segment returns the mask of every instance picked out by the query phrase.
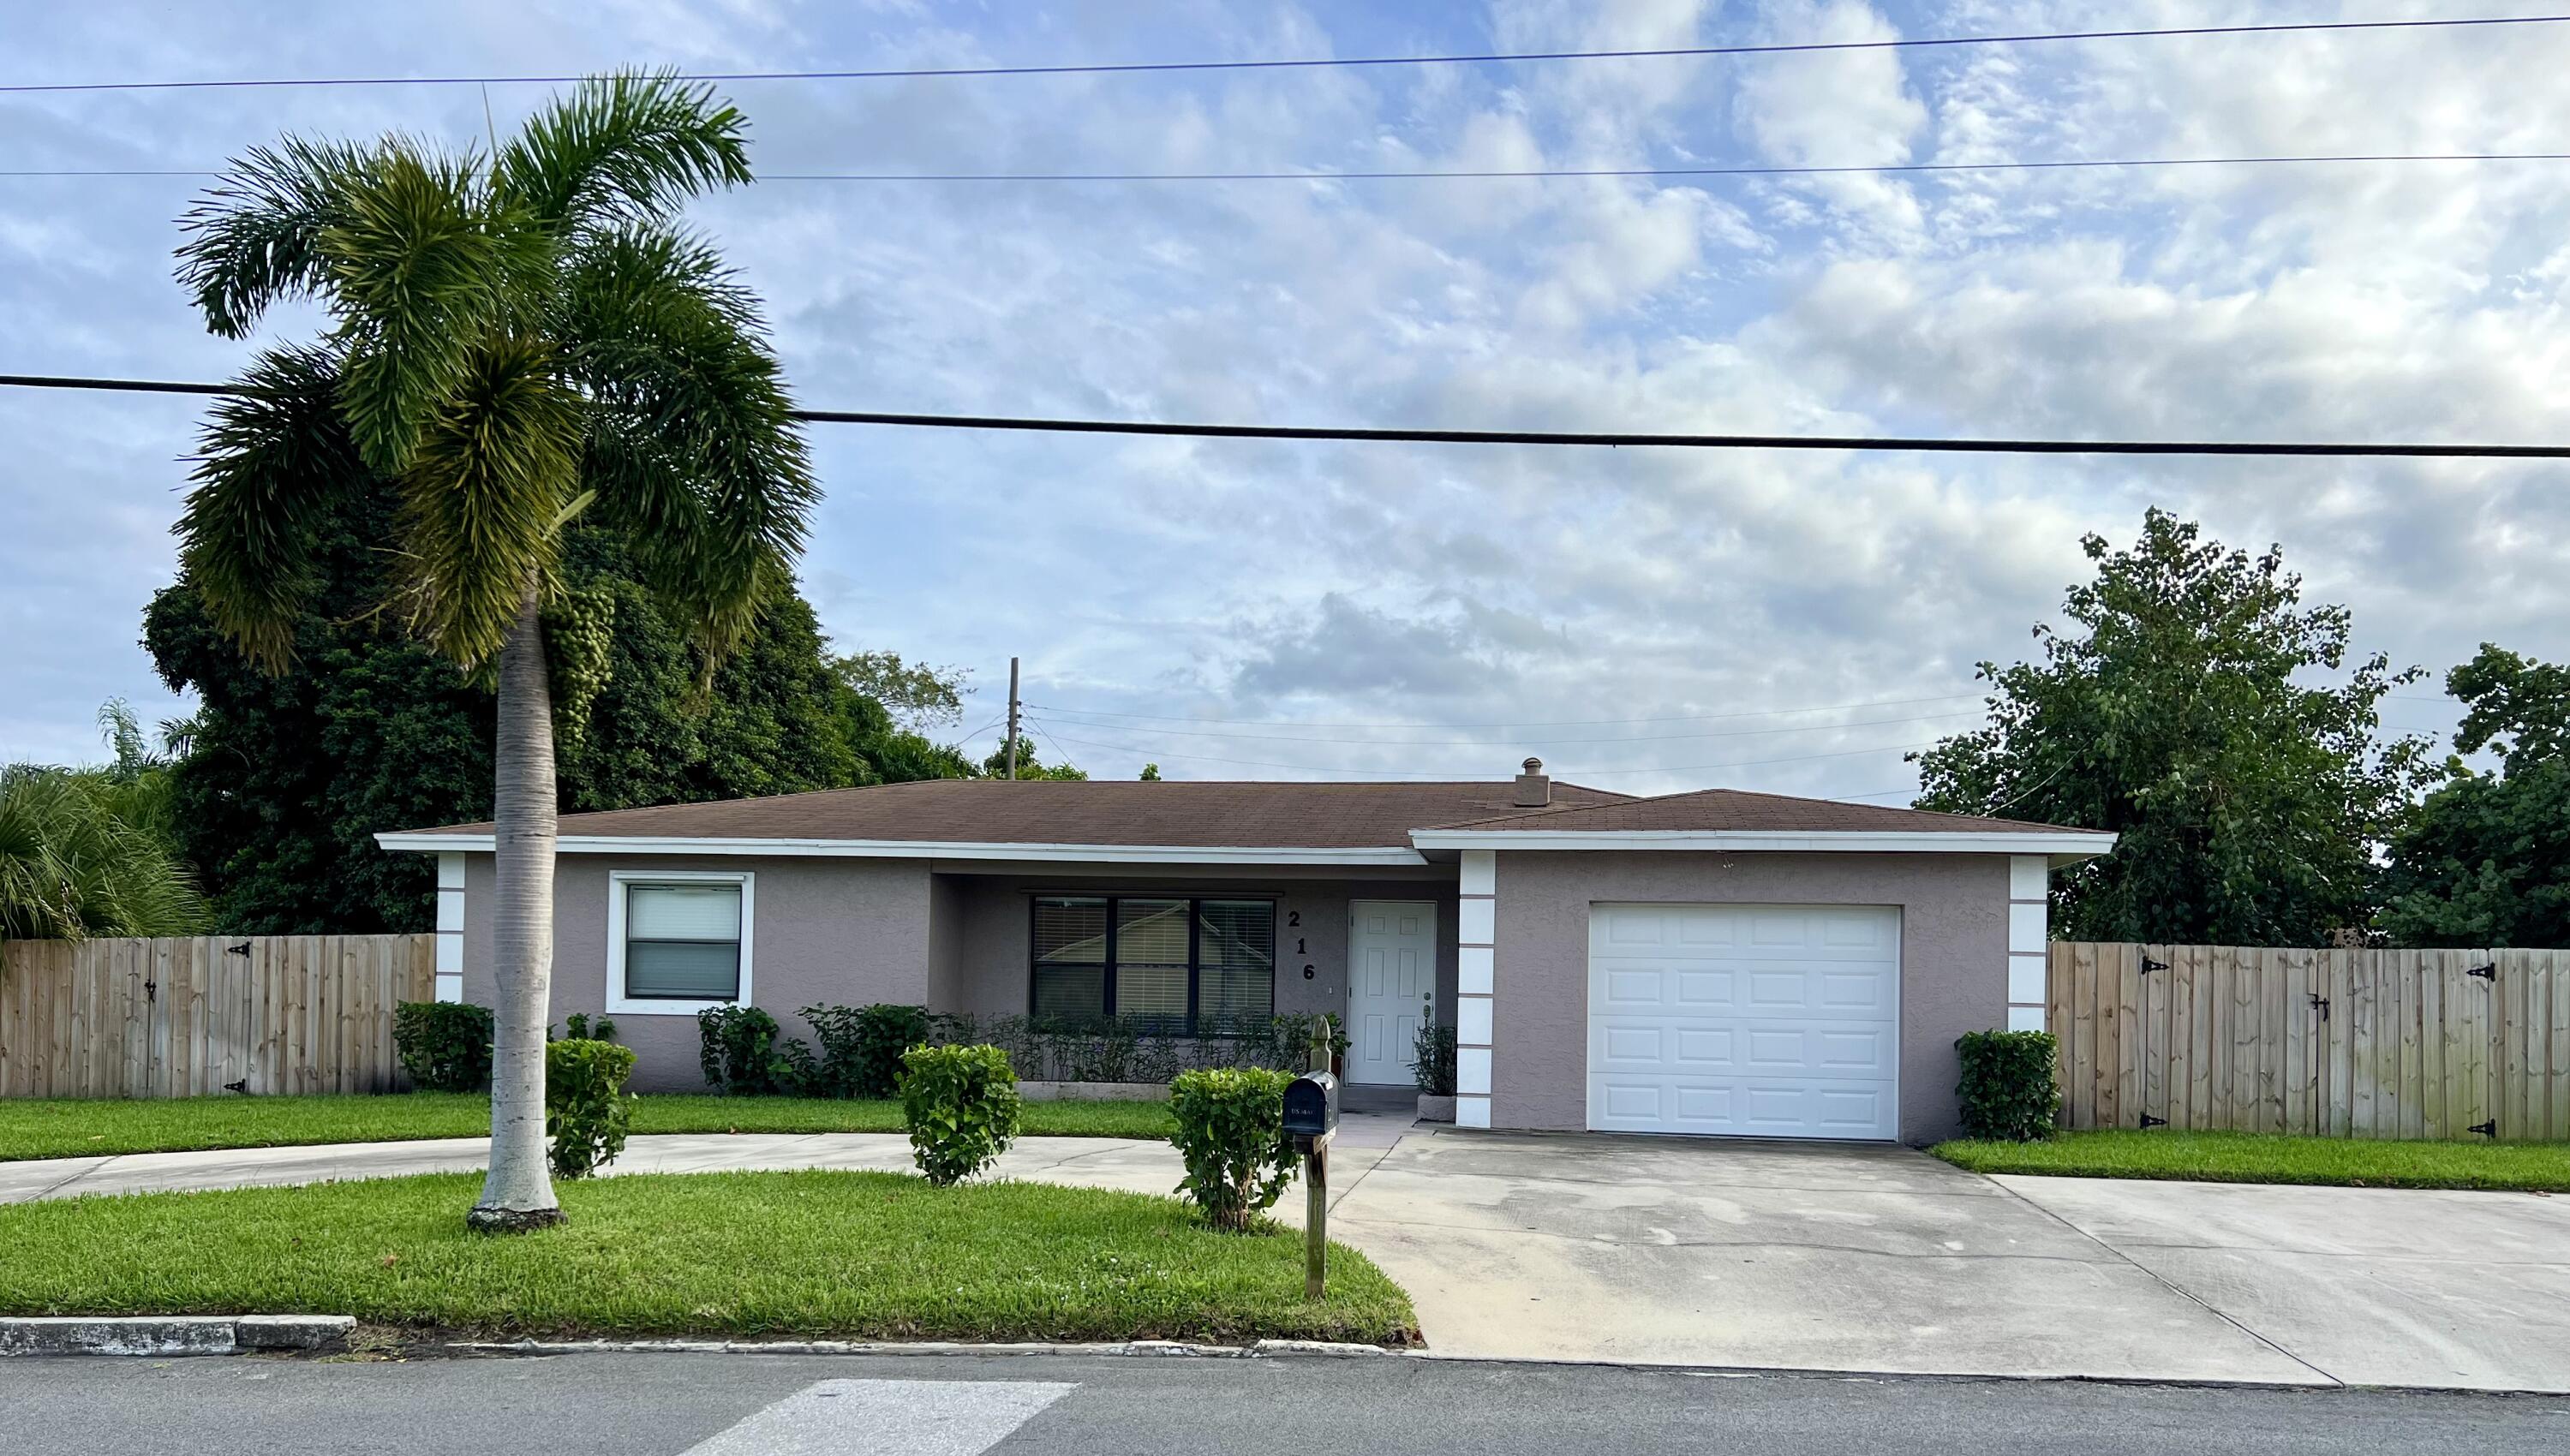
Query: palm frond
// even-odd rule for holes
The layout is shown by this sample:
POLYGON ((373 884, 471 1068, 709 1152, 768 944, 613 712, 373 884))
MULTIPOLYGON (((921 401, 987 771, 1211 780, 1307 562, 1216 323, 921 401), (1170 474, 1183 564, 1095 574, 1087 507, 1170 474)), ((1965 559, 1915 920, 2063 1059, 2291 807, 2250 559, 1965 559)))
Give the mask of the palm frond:
POLYGON ((746 118, 728 104, 716 104, 711 86, 683 82, 667 72, 622 72, 588 80, 529 119, 520 136, 501 150, 496 169, 497 191, 556 231, 665 217, 688 197, 713 187, 741 184, 752 180, 745 151, 746 118))
POLYGON ((169 935, 195 933, 204 927, 205 906, 184 868, 161 841, 117 813, 113 799, 78 773, 20 765, 0 769, 0 941, 15 937, 79 939, 95 935, 169 935))
POLYGON ((463 375, 437 403, 401 483, 401 527, 414 591, 413 624, 434 649, 460 664, 477 665, 498 650, 530 583, 547 577, 559 542, 549 529, 577 479, 583 429, 583 403, 559 380, 552 349, 531 337, 502 337, 470 352, 463 375))
POLYGON ((315 295, 325 290, 329 274, 320 244, 321 233, 339 219, 344 191, 368 169, 369 153, 347 144, 288 138, 274 148, 254 148, 193 204, 179 222, 188 237, 177 250, 179 280, 192 292, 212 331, 232 338, 244 337, 269 305, 284 298, 315 295))
POLYGON ((431 410, 461 384, 477 346, 527 303, 515 295, 512 249, 528 245, 491 214, 478 188, 473 161, 437 157, 406 147, 388 150, 368 177, 347 190, 340 218, 324 231, 319 243, 331 270, 333 311, 340 319, 339 341, 348 363, 340 397, 351 435, 370 465, 389 476, 405 472, 431 410))
POLYGON ((213 407, 190 494, 176 529, 185 570, 219 630, 265 671, 282 672, 290 661, 296 616, 317 579, 311 553, 334 495, 367 478, 338 411, 338 364, 318 348, 290 348, 263 353, 240 378, 240 393, 220 397, 213 407))
POLYGON ((570 369, 595 404, 586 475, 606 519, 624 530, 645 580, 691 627, 710 660, 730 651, 753 627, 769 593, 786 583, 818 492, 777 363, 765 342, 754 302, 707 247, 656 229, 628 229, 591 238, 568 269, 560 330, 571 346, 570 369))

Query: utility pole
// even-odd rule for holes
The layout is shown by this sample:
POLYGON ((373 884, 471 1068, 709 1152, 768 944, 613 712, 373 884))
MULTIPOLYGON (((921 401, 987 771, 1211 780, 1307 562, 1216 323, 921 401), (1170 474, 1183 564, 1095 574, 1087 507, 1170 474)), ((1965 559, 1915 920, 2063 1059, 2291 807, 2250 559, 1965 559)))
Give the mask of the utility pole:
POLYGON ((1010 663, 1009 695, 1007 721, 1007 778, 1014 782, 1018 775, 1021 706, 1020 695, 1020 658, 1013 656, 1010 663))

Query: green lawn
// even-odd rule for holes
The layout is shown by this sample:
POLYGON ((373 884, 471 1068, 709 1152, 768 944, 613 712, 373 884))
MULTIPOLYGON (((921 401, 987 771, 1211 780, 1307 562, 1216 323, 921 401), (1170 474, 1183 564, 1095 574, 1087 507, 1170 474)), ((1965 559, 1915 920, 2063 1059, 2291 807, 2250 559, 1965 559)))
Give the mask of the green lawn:
POLYGON ((1268 1335, 1395 1343, 1416 1340, 1416 1319, 1406 1294, 1359 1253, 1333 1246, 1329 1297, 1317 1303, 1302 1298, 1302 1240, 1291 1232, 1219 1235, 1174 1199, 1027 1183, 972 1184, 941 1191, 904 1174, 813 1172, 620 1176, 559 1186, 569 1225, 526 1236, 475 1236, 462 1226, 480 1175, 441 1175, 302 1187, 88 1198, 0 1207, 0 1314, 279 1311, 349 1313, 368 1323, 501 1335, 666 1335, 1244 1340, 1268 1335))
MULTIPOLYGON (((385 1096, 338 1095, 205 1098, 150 1101, 0 1100, 0 1161, 83 1155, 481 1136, 489 1132, 488 1100, 482 1095, 411 1093, 385 1096)), ((644 1095, 638 1106, 633 1129, 636 1134, 727 1132, 901 1132, 905 1126, 897 1101, 644 1095)), ((1166 1138, 1174 1126, 1164 1102, 1033 1102, 1025 1104, 1023 1135, 1166 1138)))
POLYGON ((1931 1152, 1950 1163, 1976 1172, 2087 1177, 2423 1189, 2570 1191, 2570 1143, 2403 1142, 2174 1130, 2064 1132, 2045 1142, 2018 1143, 1959 1140, 1937 1145, 1931 1152))

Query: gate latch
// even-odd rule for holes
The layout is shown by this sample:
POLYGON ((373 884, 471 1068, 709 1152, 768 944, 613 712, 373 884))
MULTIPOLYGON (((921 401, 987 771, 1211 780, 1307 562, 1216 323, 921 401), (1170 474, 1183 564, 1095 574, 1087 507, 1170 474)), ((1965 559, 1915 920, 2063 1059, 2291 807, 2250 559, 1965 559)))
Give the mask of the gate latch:
POLYGON ((2317 993, 2310 993, 2309 998, 2312 1009, 2316 1010, 2324 1022, 2330 1019, 2330 999, 2317 993))
POLYGON ((148 1003, 157 1002, 157 982, 148 978, 144 983, 148 1003))

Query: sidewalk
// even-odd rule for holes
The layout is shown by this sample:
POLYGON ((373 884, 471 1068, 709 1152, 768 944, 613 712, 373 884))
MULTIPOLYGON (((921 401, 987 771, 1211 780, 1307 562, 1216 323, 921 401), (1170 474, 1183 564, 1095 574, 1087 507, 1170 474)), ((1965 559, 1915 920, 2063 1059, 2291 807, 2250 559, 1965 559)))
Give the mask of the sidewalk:
MULTIPOLYGON (((484 1167, 488 1141, 477 1138, 107 1156, 0 1163, 0 1204, 101 1195, 289 1185, 479 1170, 484 1167)), ((693 1134, 636 1136, 606 1175, 830 1169, 910 1172, 914 1165, 906 1136, 899 1134, 693 1134)), ((1159 1195, 1171 1194, 1183 1179, 1183 1164, 1172 1145, 1158 1140, 1023 1137, 1002 1159, 991 1176, 1159 1195)), ((1383 1112, 1346 1115, 1330 1162, 1333 1209, 1413 1125, 1411 1119, 1383 1112)), ((1272 1213, 1281 1222, 1300 1228, 1303 1202, 1296 1189, 1272 1213)))

